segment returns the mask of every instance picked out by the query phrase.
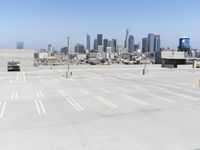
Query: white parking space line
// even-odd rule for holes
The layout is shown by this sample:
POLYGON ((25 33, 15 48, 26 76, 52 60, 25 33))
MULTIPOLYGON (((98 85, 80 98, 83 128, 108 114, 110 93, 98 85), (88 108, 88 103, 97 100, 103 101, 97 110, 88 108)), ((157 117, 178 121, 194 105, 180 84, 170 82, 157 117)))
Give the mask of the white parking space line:
POLYGON ((95 98, 103 103, 108 106, 114 109, 118 108, 118 106, 112 103, 106 99, 102 97, 99 96, 95 96, 95 98))
MULTIPOLYGON (((183 91, 185 91, 191 93, 197 94, 200 95, 200 91, 191 90, 182 88, 183 87, 178 87, 170 85, 171 86, 167 85, 163 85, 166 87, 172 88, 179 89, 183 91)), ((185 94, 184 93, 184 95, 185 95, 185 94)))
POLYGON ((144 106, 149 104, 147 103, 132 97, 128 95, 122 94, 119 95, 125 98, 134 102, 135 103, 140 104, 138 105, 143 105, 144 106))
POLYGON ((185 94, 174 92, 167 90, 164 91, 170 94, 176 95, 177 96, 184 97, 184 98, 196 101, 198 101, 200 100, 196 97, 190 96, 185 94))
POLYGON ((11 99, 18 99, 18 92, 12 92, 11 95, 11 99))
POLYGON ((2 102, 4 103, 0 102, 0 118, 3 118, 6 104, 6 102, 2 102))
POLYGON ((65 97, 68 102, 78 111, 85 111, 85 109, 79 104, 78 103, 78 102, 71 97, 63 90, 56 90, 64 97, 65 97))
POLYGON ((38 98, 44 98, 44 94, 40 91, 36 91, 36 94, 38 98))
POLYGON ((12 92, 11 97, 11 99, 14 99, 14 92, 12 92))
POLYGON ((24 83, 26 83, 26 79, 25 72, 21 73, 23 74, 23 79, 24 83))
POLYGON ((117 78, 111 77, 105 77, 108 78, 106 79, 117 80, 117 78))
POLYGON ((193 92, 196 92, 194 91, 191 92, 190 90, 186 90, 186 89, 183 88, 183 89, 180 87, 173 86, 169 85, 162 85, 160 86, 164 86, 164 87, 160 87, 160 88, 164 90, 164 92, 174 95, 182 97, 188 99, 196 101, 199 101, 200 99, 196 97, 184 94, 183 93, 173 92, 170 90, 163 88, 165 87, 172 88, 179 89, 183 91, 184 93, 184 91, 188 92, 186 91, 190 92, 189 91, 192 93, 193 92))
POLYGON ((15 92, 15 99, 18 99, 18 92, 15 92))
POLYGON ((153 97, 159 100, 166 101, 164 102, 174 103, 174 101, 166 98, 165 97, 161 97, 148 92, 145 92, 145 94, 151 97, 153 97))
POLYGON ((83 107, 78 104, 72 97, 68 96, 66 98, 69 103, 78 111, 85 111, 83 107))
POLYGON ((19 80, 19 73, 17 72, 16 76, 16 80, 19 80))
POLYGON ((57 90, 60 94, 61 96, 65 96, 65 95, 62 90, 57 90))
POLYGON ((46 114, 46 112, 43 105, 41 100, 39 99, 37 100, 35 100, 36 107, 39 115, 46 114))
POLYGON ((184 89, 184 91, 196 94, 200 95, 200 91, 190 90, 188 90, 184 89))

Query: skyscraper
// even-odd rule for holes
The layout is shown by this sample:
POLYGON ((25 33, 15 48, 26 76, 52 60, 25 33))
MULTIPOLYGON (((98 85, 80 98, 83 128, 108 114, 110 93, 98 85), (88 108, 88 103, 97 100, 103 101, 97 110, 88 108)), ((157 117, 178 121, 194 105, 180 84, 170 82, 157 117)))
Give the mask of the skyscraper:
POLYGON ((148 51, 151 53, 155 52, 154 51, 154 47, 155 43, 154 45, 155 41, 155 35, 151 33, 148 35, 148 43, 149 41, 148 46, 148 51))
POLYGON ((90 36, 91 35, 87 34, 86 41, 86 48, 89 52, 90 50, 90 36))
POLYGON ((112 39, 113 43, 113 49, 116 54, 117 51, 117 40, 116 39, 112 39))
POLYGON ((97 41, 97 39, 94 39, 94 43, 93 48, 96 52, 98 50, 97 41))
POLYGON ((148 52, 148 38, 143 38, 142 41, 142 53, 144 53, 148 52))
POLYGON ((133 53, 134 49, 134 39, 133 35, 130 35, 128 39, 128 53, 133 53))
POLYGON ((17 49, 24 49, 24 42, 22 41, 18 41, 17 44, 17 49))
POLYGON ((52 45, 50 43, 48 46, 47 52, 51 52, 52 50, 52 45))
POLYGON ((103 42, 104 53, 105 52, 106 52, 108 45, 108 39, 104 39, 103 42))
POLYGON ((75 47, 75 53, 85 54, 85 49, 84 45, 83 45, 79 43, 77 43, 75 47))
POLYGON ((128 50, 128 45, 130 44, 128 44, 130 33, 128 29, 126 31, 126 35, 125 40, 124 47, 126 50, 127 52, 128 50))
POLYGON ((148 52, 152 53, 160 51, 161 43, 160 35, 156 35, 151 33, 148 35, 148 52))
POLYGON ((97 34, 97 47, 100 46, 104 45, 103 44, 103 35, 101 34, 97 34))
POLYGON ((114 47, 113 40, 109 40, 108 43, 108 47, 112 48, 111 49, 111 52, 114 52, 114 47))
POLYGON ((155 35, 154 44, 154 52, 159 52, 160 50, 161 44, 160 35, 155 35))

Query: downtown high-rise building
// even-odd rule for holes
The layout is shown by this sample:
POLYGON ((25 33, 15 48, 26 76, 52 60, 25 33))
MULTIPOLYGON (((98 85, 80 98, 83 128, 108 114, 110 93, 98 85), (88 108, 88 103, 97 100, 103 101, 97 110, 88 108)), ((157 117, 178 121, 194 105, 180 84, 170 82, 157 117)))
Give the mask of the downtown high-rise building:
POLYGON ((103 44, 103 34, 97 34, 97 47, 100 46, 104 45, 103 44))
POLYGON ((85 48, 83 44, 77 43, 75 47, 75 53, 84 54, 85 54, 85 48))
POLYGON ((134 39, 133 35, 130 35, 128 39, 128 53, 132 54, 134 51, 134 39))
POLYGON ((18 41, 17 43, 17 47, 15 48, 20 49, 24 49, 24 42, 22 41, 18 41))
POLYGON ((113 45, 113 52, 115 52, 116 54, 117 50, 117 40, 116 39, 112 39, 113 45))
POLYGON ((160 35, 155 35, 154 42, 154 52, 159 52, 160 50, 161 44, 160 35))
POLYGON ((156 35, 152 33, 151 32, 148 36, 148 52, 150 53, 154 53, 160 51, 161 42, 160 35, 156 35))
POLYGON ((128 44, 130 33, 128 29, 126 31, 125 43, 124 44, 124 50, 125 48, 127 52, 128 50, 128 44))
POLYGON ((94 51, 97 51, 98 50, 97 39, 94 39, 94 42, 93 47, 94 51))
POLYGON ((144 53, 148 52, 148 38, 143 38, 142 41, 142 53, 144 53))
POLYGON ((132 53, 134 52, 134 39, 133 35, 130 35, 130 32, 127 28, 126 33, 126 37, 125 38, 124 49, 127 51, 125 52, 132 53))
POLYGON ((90 36, 91 35, 87 34, 86 39, 86 48, 89 52, 90 50, 90 36))
POLYGON ((103 46, 104 52, 107 52, 108 42, 109 42, 108 39, 104 39, 103 42, 103 46))

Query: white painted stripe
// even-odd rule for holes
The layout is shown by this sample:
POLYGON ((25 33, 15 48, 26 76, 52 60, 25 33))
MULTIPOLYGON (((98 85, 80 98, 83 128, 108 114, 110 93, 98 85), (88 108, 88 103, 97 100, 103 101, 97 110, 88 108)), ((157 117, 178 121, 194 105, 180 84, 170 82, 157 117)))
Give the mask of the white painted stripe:
POLYGON ((44 98, 44 94, 40 91, 36 91, 36 94, 38 98, 44 98))
POLYGON ((76 101, 70 97, 69 97, 72 102, 77 106, 79 106, 77 107, 81 110, 79 111, 84 111, 83 107, 79 104, 76 102, 78 101, 76 101))
POLYGON ((42 109, 42 114, 46 114, 46 112, 43 105, 41 100, 40 99, 38 100, 42 109))
POLYGON ((66 96, 61 92, 63 91, 57 90, 60 94, 62 96, 66 96))
POLYGON ((44 94, 40 91, 39 92, 40 96, 44 98, 44 94))
POLYGON ((19 80, 19 73, 17 71, 16 80, 19 80))
MULTIPOLYGON (((2 108, 1 109, 0 118, 3 118, 5 109, 6 103, 7 102, 4 102, 2 108)), ((0 107, 2 104, 1 102, 0 107)))
POLYGON ((14 92, 12 92, 11 97, 11 99, 14 99, 14 92))
POLYGON ((148 103, 142 101, 132 97, 124 94, 120 94, 121 96, 130 100, 140 105, 144 105, 142 106, 148 105, 148 103))
POLYGON ((184 91, 196 94, 200 95, 200 91, 190 90, 188 90, 184 89, 184 91))
POLYGON ((83 107, 78 104, 74 99, 68 96, 67 98, 66 96, 66 98, 71 105, 78 111, 85 111, 83 107))
POLYGON ((111 77, 106 77, 109 79, 113 80, 117 80, 117 78, 111 77))
POLYGON ((104 98, 99 96, 95 96, 96 99, 100 101, 106 105, 107 105, 112 108, 114 109, 118 108, 118 106, 112 103, 104 98))
POLYGON ((58 90, 59 93, 63 96, 68 96, 68 94, 63 90, 58 90))
POLYGON ((43 105, 41 100, 39 99, 40 100, 35 100, 36 107, 38 112, 38 114, 43 115, 41 114, 46 114, 46 112, 43 105))
POLYGON ((40 93, 39 95, 38 91, 36 91, 36 94, 39 99, 40 97, 40 93))
POLYGON ((18 92, 15 92, 15 99, 18 99, 18 92))
POLYGON ((24 84, 26 81, 26 79, 25 72, 23 72, 23 78, 24 84))
POLYGON ((35 100, 36 107, 39 115, 40 114, 41 114, 39 106, 37 100, 35 100))
POLYGON ((171 103, 174 103, 174 101, 166 98, 155 95, 151 93, 145 92, 146 95, 150 96, 163 101, 171 103))
POLYGON ((182 97, 196 101, 198 101, 200 100, 196 97, 191 96, 179 93, 177 93, 167 90, 165 90, 165 92, 178 96, 182 97))
POLYGON ((71 105, 78 111, 80 111, 80 110, 70 99, 66 98, 71 105))

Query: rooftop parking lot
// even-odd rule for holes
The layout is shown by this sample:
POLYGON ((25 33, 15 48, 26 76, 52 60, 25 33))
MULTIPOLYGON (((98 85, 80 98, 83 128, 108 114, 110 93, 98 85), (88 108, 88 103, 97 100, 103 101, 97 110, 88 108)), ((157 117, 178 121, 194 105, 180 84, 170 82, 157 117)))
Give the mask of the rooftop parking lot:
POLYGON ((187 69, 162 69, 158 66, 147 66, 147 74, 143 77, 142 72, 143 66, 126 66, 122 65, 110 66, 90 66, 71 66, 71 70, 74 74, 69 78, 65 78, 67 67, 54 67, 51 71, 48 67, 35 69, 34 71, 10 72, 0 72, 0 150, 105 150, 188 150, 200 149, 200 89, 199 87, 200 71, 187 69))

